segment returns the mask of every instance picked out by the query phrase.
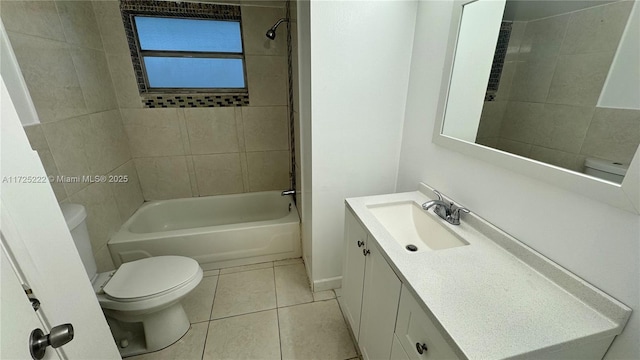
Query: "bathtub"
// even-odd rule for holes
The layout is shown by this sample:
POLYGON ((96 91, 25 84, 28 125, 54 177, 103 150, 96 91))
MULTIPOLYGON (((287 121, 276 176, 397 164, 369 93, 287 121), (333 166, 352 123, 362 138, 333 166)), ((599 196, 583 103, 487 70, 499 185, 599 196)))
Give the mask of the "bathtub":
POLYGON ((204 270, 298 257, 301 257, 300 236, 300 219, 291 196, 281 196, 279 191, 262 192, 146 202, 123 224, 121 228, 107 243, 115 265, 119 266, 123 263, 147 257, 166 255, 178 255, 190 257, 198 261, 204 270))

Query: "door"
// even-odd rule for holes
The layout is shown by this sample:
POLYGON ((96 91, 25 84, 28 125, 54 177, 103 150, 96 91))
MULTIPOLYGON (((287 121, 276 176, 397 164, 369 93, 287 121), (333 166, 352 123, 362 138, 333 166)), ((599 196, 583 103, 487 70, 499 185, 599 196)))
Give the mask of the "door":
POLYGON ((390 360, 411 360, 400 343, 396 335, 393 336, 393 341, 390 360))
POLYGON ((365 257, 362 250, 366 249, 366 243, 367 233, 348 208, 345 212, 345 244, 346 248, 343 266, 342 293, 344 312, 355 337, 357 339, 359 335, 362 297, 364 283, 365 261, 365 257))
MULTIPOLYGON (((0 91, 0 199, 1 230, 7 252, 13 257, 15 267, 23 283, 27 283, 41 303, 38 315, 42 323, 39 327, 47 334, 52 326, 69 323, 74 326, 75 336, 74 340, 58 349, 61 358, 78 359, 120 359, 119 354, 76 249, 52 190, 48 183, 41 181, 46 175, 36 152, 31 149, 2 76, 0 91)), ((11 298, 5 298, 5 286, 12 287, 10 277, 5 275, 5 266, 3 265, 1 306, 2 310, 2 344, 14 343, 18 347, 23 346, 28 352, 28 337, 18 330, 23 317, 5 319, 4 314, 21 314, 22 305, 11 298)), ((47 353, 55 352, 48 349, 47 353)))
POLYGON ((365 271, 365 278, 364 291, 362 299, 362 306, 360 330, 358 341, 364 360, 390 359, 397 313, 402 284, 381 253, 374 240, 368 241, 365 271))
MULTIPOLYGON (((43 326, 25 295, 21 282, 13 269, 3 246, 0 252, 0 270, 2 297, 2 308, 0 308, 0 333, 2 336, 0 339, 0 358, 5 359, 29 359, 31 356, 28 348, 25 344, 30 335, 32 330, 38 328, 43 328, 43 326), (23 339, 23 341, 14 341, 13 337, 23 339), (3 336, 8 333, 14 334, 11 336, 3 336)), ((56 351, 46 350, 44 359, 60 359, 56 351)))

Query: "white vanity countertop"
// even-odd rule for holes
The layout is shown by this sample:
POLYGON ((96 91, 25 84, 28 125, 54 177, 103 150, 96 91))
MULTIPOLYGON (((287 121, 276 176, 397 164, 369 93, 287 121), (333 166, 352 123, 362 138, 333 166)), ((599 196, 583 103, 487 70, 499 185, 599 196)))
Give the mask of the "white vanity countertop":
MULTIPOLYGON (((585 341, 598 340, 621 333, 632 310, 473 214, 463 214, 460 225, 451 225, 442 220, 442 224, 463 237, 470 245, 434 251, 411 253, 400 246, 369 211, 366 205, 410 201, 420 204, 432 199, 426 196, 427 187, 422 184, 421 191, 347 199, 346 203, 375 239, 386 259, 405 285, 412 291, 434 323, 451 336, 448 340, 461 357, 471 359, 498 359, 521 356, 543 349, 562 349, 569 345, 578 345, 585 341)), ((429 214, 440 220, 430 209, 429 214)))

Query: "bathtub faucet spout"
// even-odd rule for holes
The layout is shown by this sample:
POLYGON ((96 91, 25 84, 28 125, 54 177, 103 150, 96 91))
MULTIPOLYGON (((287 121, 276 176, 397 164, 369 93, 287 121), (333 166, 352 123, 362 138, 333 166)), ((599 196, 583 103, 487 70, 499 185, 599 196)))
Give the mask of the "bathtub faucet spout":
POLYGON ((293 195, 297 192, 293 189, 289 189, 289 190, 282 191, 281 195, 284 196, 289 195, 293 195))

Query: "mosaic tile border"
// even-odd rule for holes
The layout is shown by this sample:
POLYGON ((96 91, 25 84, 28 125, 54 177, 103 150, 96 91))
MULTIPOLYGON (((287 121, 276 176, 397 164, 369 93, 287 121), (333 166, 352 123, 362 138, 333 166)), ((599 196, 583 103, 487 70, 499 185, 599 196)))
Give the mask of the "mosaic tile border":
POLYGON ((141 58, 134 34, 133 16, 138 15, 171 16, 177 16, 185 18, 192 18, 241 21, 241 10, 240 6, 235 5, 182 2, 138 0, 120 0, 120 9, 131 56, 139 92, 143 99, 142 102, 145 107, 213 107, 236 106, 249 106, 249 94, 195 93, 186 95, 180 94, 164 94, 152 93, 147 87, 141 63, 141 58))
MULTIPOLYGON (((291 33, 291 21, 287 21, 287 45, 288 75, 288 98, 289 126, 290 132, 289 136, 290 142, 290 166, 291 164, 289 179, 290 177, 290 189, 297 190, 296 167, 295 149, 296 145, 295 138, 295 129, 294 105, 293 82, 293 69, 292 46, 293 48, 291 33)), ((287 0, 285 10, 286 8, 285 18, 291 19, 291 0, 287 0)), ((293 196, 294 202, 297 206, 296 196, 293 196)))
POLYGON ((497 93, 507 51, 512 27, 512 22, 502 21, 498 39, 491 69, 486 93, 485 97, 485 101, 494 101, 496 93, 497 93))
POLYGON ((249 106, 249 99, 248 95, 220 95, 198 94, 183 94, 177 95, 169 94, 157 95, 148 95, 142 101, 144 106, 148 108, 183 108, 206 107, 232 107, 249 106))

